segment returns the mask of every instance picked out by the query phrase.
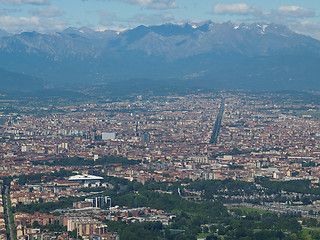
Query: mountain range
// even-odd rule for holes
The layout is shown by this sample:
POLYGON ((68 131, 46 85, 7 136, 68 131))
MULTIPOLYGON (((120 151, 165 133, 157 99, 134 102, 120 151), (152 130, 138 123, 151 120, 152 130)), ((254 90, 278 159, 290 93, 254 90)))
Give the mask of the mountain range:
POLYGON ((20 78, 20 82, 27 82, 29 87, 42 88, 88 86, 100 84, 107 84, 117 82, 138 80, 144 82, 173 82, 177 85, 195 87, 245 89, 286 90, 320 90, 320 82, 317 78, 320 74, 320 41, 307 36, 295 33, 284 25, 257 23, 252 24, 216 23, 210 21, 200 24, 187 23, 183 24, 168 24, 153 26, 141 26, 121 32, 111 31, 95 31, 89 28, 69 28, 61 32, 50 33, 24 32, 17 34, 10 34, 0 29, 0 67, 6 70, 0 71, 0 83, 7 80, 6 89, 10 89, 10 74, 15 75, 15 79, 20 78))

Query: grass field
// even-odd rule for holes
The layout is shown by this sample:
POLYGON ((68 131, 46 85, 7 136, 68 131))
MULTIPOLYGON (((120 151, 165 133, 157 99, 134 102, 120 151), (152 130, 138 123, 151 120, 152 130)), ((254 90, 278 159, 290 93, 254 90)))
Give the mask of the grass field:
POLYGON ((253 212, 257 212, 261 214, 264 213, 266 213, 266 211, 264 210, 252 208, 244 207, 234 207, 230 208, 230 210, 234 209, 238 209, 243 211, 244 213, 253 212))
POLYGON ((303 233, 302 234, 303 239, 311 240, 314 239, 313 237, 314 233, 313 235, 314 232, 318 233, 319 237, 320 235, 320 228, 305 228, 305 226, 302 230, 303 233))
POLYGON ((197 235, 197 238, 205 238, 211 234, 209 233, 201 233, 197 235))

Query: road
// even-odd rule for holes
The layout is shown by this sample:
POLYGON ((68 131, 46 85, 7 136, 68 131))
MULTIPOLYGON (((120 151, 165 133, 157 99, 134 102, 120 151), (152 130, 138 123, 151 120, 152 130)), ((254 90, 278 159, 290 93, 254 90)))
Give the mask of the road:
POLYGON ((9 227, 9 238, 10 240, 14 240, 14 238, 12 226, 10 217, 9 206, 9 188, 8 186, 4 186, 4 194, 6 201, 5 211, 7 216, 8 222, 7 226, 9 227))
POLYGON ((214 128, 210 141, 210 143, 214 143, 215 144, 217 143, 220 130, 221 124, 222 119, 225 107, 225 99, 222 99, 220 106, 218 115, 217 116, 214 128))

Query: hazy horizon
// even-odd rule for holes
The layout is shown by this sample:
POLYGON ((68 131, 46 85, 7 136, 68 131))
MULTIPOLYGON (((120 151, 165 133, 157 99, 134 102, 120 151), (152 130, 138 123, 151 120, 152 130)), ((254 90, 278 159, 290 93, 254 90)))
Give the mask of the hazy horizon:
POLYGON ((302 33, 320 39, 320 21, 319 16, 320 6, 316 0, 302 2, 297 0, 258 2, 251 0, 236 1, 232 0, 227 3, 216 1, 174 0, 104 0, 100 1, 94 0, 79 1, 73 0, 64 1, 54 0, 0 0, 0 28, 11 33, 16 33, 24 31, 52 32, 61 31, 69 27, 89 27, 96 30, 120 30, 133 28, 140 25, 157 25, 168 23, 202 22, 209 20, 216 22, 224 22, 231 21, 235 23, 242 23, 249 24, 255 22, 261 22, 283 24, 298 33, 302 33))

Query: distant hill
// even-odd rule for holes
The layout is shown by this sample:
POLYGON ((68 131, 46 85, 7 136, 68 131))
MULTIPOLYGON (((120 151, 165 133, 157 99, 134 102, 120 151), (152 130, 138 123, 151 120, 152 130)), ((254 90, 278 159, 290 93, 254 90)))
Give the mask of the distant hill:
POLYGON ((10 72, 0 68, 0 91, 29 91, 42 90, 44 89, 43 82, 43 81, 38 78, 19 73, 10 72))
POLYGON ((21 72, 44 79, 46 85, 63 87, 86 86, 138 79, 149 79, 153 81, 174 82, 176 86, 204 87, 213 88, 237 88, 285 90, 320 89, 320 82, 317 78, 320 74, 320 41, 307 36, 295 33, 283 25, 258 23, 253 24, 215 23, 209 21, 201 24, 167 24, 156 26, 141 26, 118 33, 114 31, 97 32, 88 28, 70 28, 58 33, 43 34, 35 32, 29 32, 12 35, 4 33, 0 37, 0 66, 14 72, 21 72))

